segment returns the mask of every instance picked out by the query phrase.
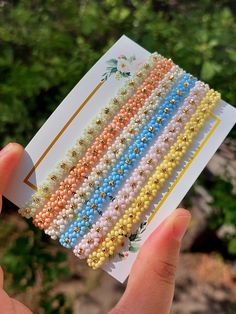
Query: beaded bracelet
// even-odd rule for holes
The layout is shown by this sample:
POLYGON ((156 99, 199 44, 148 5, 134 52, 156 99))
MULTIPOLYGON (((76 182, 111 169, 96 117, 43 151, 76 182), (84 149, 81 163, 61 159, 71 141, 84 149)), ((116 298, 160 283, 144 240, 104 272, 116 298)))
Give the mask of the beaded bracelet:
POLYGON ((164 58, 155 52, 148 58, 147 62, 142 65, 138 71, 134 73, 130 79, 125 82, 124 86, 121 87, 114 98, 110 100, 107 106, 99 112, 97 116, 90 122, 89 126, 85 128, 81 136, 69 150, 68 150, 64 159, 57 163, 55 167, 47 176, 37 190, 31 197, 23 207, 19 209, 19 213, 26 218, 34 217, 36 211, 43 206, 53 191, 57 190, 59 183, 82 156, 86 149, 91 145, 94 140, 94 137, 98 135, 104 128, 107 124, 107 122, 113 118, 120 108, 132 95, 138 87, 148 76, 151 70, 158 60, 164 58))
POLYGON ((118 114, 114 117, 112 121, 95 140, 93 144, 87 150, 84 157, 80 159, 74 169, 70 171, 68 177, 61 182, 59 188, 51 195, 50 199, 40 212, 36 214, 33 223, 38 227, 42 229, 47 228, 57 213, 61 211, 65 206, 67 201, 75 192, 77 187, 81 183, 91 170, 93 166, 101 157, 106 151, 113 141, 118 135, 120 131, 127 125, 130 119, 144 103, 146 99, 150 96, 151 92, 155 87, 158 81, 162 80, 164 76, 174 64, 171 60, 161 59, 150 73, 148 77, 137 90, 134 96, 131 97, 127 103, 122 106, 118 114))
POLYGON ((151 95, 145 102, 144 106, 139 109, 135 116, 131 118, 130 122, 116 139, 98 164, 93 169, 88 177, 84 181, 81 187, 76 192, 74 196, 68 201, 66 206, 57 216, 49 227, 44 232, 49 235, 55 240, 65 229, 67 224, 72 221, 74 217, 81 209, 86 200, 88 200, 94 188, 98 186, 103 177, 107 174, 110 168, 114 165, 116 161, 122 154, 131 141, 138 133, 150 118, 160 102, 161 97, 165 96, 173 86, 179 78, 183 75, 184 71, 177 66, 173 66, 171 70, 166 75, 157 88, 153 91, 151 95))
POLYGON ((129 148, 127 152, 121 157, 116 165, 108 176, 103 180, 103 184, 96 190, 93 196, 87 203, 84 209, 79 213, 77 218, 71 225, 68 231, 64 233, 60 236, 60 243, 67 248, 72 247, 76 244, 75 241, 86 233, 98 214, 102 215, 102 205, 109 199, 113 198, 112 194, 122 181, 128 175, 130 170, 141 156, 152 140, 166 124, 168 120, 173 114, 175 109, 179 107, 182 101, 191 88, 195 84, 196 80, 192 75, 185 74, 178 84, 168 96, 164 98, 163 102, 148 124, 144 127, 143 131, 139 134, 134 142, 129 148))
POLYGON ((191 90, 188 97, 185 98, 183 106, 178 110, 176 114, 164 129, 162 134, 161 134, 145 156, 141 160, 138 166, 127 180, 122 188, 117 194, 116 200, 110 203, 107 209, 98 221, 93 225, 91 229, 74 248, 75 255, 82 259, 87 257, 99 244, 101 240, 123 214, 125 210, 129 205, 141 188, 142 186, 166 153, 177 137, 181 132, 187 122, 209 89, 208 85, 198 81, 191 90))
POLYGON ((118 245, 123 243, 124 239, 131 231, 133 225, 140 221, 143 214, 149 207, 151 203, 160 189, 176 167, 186 152, 188 147, 192 144, 193 140, 209 115, 211 111, 220 99, 220 93, 210 90, 202 101, 201 104, 191 118, 189 122, 185 126, 183 134, 179 135, 176 142, 171 148, 169 152, 165 157, 161 164, 157 166, 154 174, 149 178, 148 182, 141 190, 138 196, 133 202, 129 208, 125 210, 124 215, 118 221, 115 226, 107 235, 96 251, 93 251, 89 256, 87 260, 88 265, 94 269, 101 267, 102 265, 109 256, 113 256, 118 245))

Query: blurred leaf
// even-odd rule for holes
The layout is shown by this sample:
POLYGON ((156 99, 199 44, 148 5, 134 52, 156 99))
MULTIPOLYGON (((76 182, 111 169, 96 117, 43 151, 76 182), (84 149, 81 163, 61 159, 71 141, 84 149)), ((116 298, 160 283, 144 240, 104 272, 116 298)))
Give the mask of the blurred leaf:
POLYGON ((201 77, 202 79, 207 81, 211 79, 218 73, 221 71, 221 66, 213 62, 206 61, 205 63, 204 61, 201 71, 201 77))

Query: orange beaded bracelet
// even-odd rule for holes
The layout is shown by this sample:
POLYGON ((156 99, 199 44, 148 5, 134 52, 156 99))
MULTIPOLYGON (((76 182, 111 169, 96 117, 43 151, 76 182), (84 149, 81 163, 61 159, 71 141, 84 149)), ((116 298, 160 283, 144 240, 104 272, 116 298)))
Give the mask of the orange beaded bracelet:
POLYGON ((65 180, 61 182, 57 191, 51 195, 50 199, 40 212, 36 214, 33 223, 38 227, 42 229, 47 228, 56 214, 60 212, 65 205, 67 200, 71 197, 81 183, 108 148, 121 131, 128 123, 130 119, 138 110, 142 106, 153 90, 163 78, 173 65, 172 60, 162 59, 156 63, 156 67, 151 71, 149 76, 141 85, 137 90, 137 92, 130 98, 126 104, 122 106, 118 114, 114 117, 112 121, 95 140, 92 146, 88 148, 83 158, 81 158, 77 164, 65 180))

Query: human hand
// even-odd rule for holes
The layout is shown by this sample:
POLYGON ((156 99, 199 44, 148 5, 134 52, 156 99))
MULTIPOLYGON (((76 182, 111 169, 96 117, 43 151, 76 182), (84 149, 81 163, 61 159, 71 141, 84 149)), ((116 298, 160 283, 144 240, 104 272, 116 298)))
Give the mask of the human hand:
POLYGON ((173 214, 168 217, 149 237, 143 245, 131 270, 126 291, 116 306, 111 310, 109 314, 166 314, 170 313, 174 293, 176 269, 179 256, 181 241, 191 218, 190 213, 184 209, 176 209, 173 214))
MULTIPOLYGON (((174 291, 176 266, 178 260, 181 240, 186 230, 191 217, 189 212, 183 209, 177 209, 174 213, 167 218, 152 234, 145 243, 140 251, 136 260, 132 268, 127 287, 125 292, 118 304, 113 308, 109 314, 165 314, 170 312, 174 291)), ((23 150, 21 146, 17 144, 8 144, 0 153, 0 172, 1 176, 0 185, 0 211, 1 209, 1 195, 10 177, 13 173, 14 169, 22 154, 23 150)), ((32 312, 17 300, 11 298, 3 289, 3 272, 0 266, 0 301, 2 314, 30 314, 32 312)))
MULTIPOLYGON (((5 148, 0 151, 0 213, 2 206, 2 194, 5 188, 8 181, 13 173, 16 166, 18 162, 22 155, 23 149, 19 144, 8 144, 5 148)), ((3 314, 28 314, 33 313, 29 309, 18 301, 12 298, 4 291, 3 286, 3 280, 4 278, 2 269, 0 266, 0 306, 1 304, 0 313, 3 314)))

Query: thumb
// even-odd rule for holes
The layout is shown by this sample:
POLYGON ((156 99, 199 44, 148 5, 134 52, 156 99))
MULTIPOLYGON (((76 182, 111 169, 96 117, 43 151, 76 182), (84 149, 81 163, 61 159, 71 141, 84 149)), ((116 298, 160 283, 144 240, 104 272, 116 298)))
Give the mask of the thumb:
POLYGON ((18 144, 14 143, 11 143, 7 145, 0 151, 0 212, 1 210, 2 201, 1 199, 1 195, 4 191, 9 180, 18 162, 21 157, 23 150, 22 146, 18 144))
MULTIPOLYGON (((23 150, 22 146, 18 144, 14 143, 11 143, 7 145, 0 151, 0 211, 1 213, 2 203, 2 193, 3 193, 10 178, 22 154, 23 150)), ((0 268, 0 289, 2 288, 3 284, 3 272, 1 266, 0 268)))
POLYGON ((119 313, 140 314, 138 313, 152 314, 156 313, 161 314, 166 314, 170 312, 174 292, 176 268, 179 256, 180 244, 183 236, 186 230, 191 217, 190 213, 184 209, 177 209, 174 213, 167 218, 152 234, 145 243, 142 248, 132 268, 127 287, 125 292, 122 298, 113 311, 112 314, 119 313))

